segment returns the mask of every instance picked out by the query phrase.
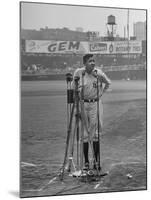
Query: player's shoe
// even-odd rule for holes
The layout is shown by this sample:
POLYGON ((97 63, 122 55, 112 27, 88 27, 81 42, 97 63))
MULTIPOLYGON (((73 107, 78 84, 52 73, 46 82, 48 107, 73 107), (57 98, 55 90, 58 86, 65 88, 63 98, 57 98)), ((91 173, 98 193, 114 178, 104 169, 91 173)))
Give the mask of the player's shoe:
POLYGON ((90 163, 86 162, 84 168, 82 169, 86 171, 89 170, 89 164, 90 163))
POLYGON ((101 167, 96 161, 93 165, 93 169, 95 170, 99 170, 100 172, 101 168, 101 167))

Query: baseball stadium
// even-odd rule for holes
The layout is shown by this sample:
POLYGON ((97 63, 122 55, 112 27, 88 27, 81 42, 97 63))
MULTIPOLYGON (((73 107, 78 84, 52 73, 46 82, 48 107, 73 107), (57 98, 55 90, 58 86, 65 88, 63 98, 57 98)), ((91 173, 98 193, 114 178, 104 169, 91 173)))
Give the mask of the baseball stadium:
MULTIPOLYGON (((146 63, 147 59, 146 44, 146 29, 144 29, 144 37, 140 38, 137 34, 131 37, 116 37, 112 34, 108 32, 108 36, 100 37, 94 32, 73 31, 67 28, 53 29, 47 27, 39 30, 31 30, 21 29, 20 55, 21 59, 21 132, 20 175, 21 179, 20 188, 20 193, 21 197, 52 195, 52 196, 59 195, 110 192, 145 190, 147 189, 146 144, 146 112, 146 86, 147 72, 146 63), (102 168, 108 174, 95 181, 90 179, 80 181, 78 176, 72 177, 65 169, 63 180, 60 180, 60 170, 63 164, 66 146, 68 116, 67 107, 68 109, 67 92, 68 88, 66 78, 67 73, 73 74, 75 70, 83 65, 82 58, 85 53, 91 53, 95 56, 96 66, 102 70, 111 79, 111 86, 101 97, 103 104, 103 132, 100 139, 100 160, 102 168)), ((115 16, 108 16, 108 24, 114 27, 115 16)), ((72 161, 76 168, 76 151, 72 161)))

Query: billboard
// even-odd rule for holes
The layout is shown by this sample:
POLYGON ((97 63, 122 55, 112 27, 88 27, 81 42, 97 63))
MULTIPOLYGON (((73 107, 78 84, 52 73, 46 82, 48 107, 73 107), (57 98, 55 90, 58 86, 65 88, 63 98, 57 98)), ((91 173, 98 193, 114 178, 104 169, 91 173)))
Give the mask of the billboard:
POLYGON ((26 40, 26 44, 25 51, 28 53, 56 53, 60 54, 71 53, 76 53, 83 54, 88 52, 88 44, 87 42, 71 41, 55 41, 37 40, 26 40))
POLYGON ((100 54, 128 54, 126 53, 134 54, 138 54, 142 53, 142 45, 141 41, 125 41, 101 42, 93 42, 69 41, 56 41, 38 40, 26 40, 26 42, 25 51, 28 53, 48 53, 63 54, 72 53, 83 54, 87 53, 100 54))
POLYGON ((115 53, 120 54, 129 53, 127 52, 136 54, 138 53, 141 53, 142 51, 142 45, 141 41, 131 41, 127 42, 129 41, 126 41, 122 42, 115 42, 114 45, 114 49, 115 53))
POLYGON ((135 54, 139 54, 142 53, 142 45, 141 41, 126 41, 118 42, 120 41, 115 41, 113 42, 95 42, 89 43, 89 52, 96 54, 129 54, 127 53, 133 54, 131 53, 135 54))

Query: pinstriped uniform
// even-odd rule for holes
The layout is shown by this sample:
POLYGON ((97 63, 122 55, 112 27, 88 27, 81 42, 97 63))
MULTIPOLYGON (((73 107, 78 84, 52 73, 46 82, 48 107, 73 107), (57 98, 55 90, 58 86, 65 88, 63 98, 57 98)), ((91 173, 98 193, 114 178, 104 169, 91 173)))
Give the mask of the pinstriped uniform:
MULTIPOLYGON (((79 68, 74 72, 74 76, 72 77, 76 77, 76 76, 80 77, 79 84, 79 88, 81 92, 83 87, 83 96, 84 100, 88 100, 90 102, 84 102, 84 113, 83 111, 84 117, 84 140, 85 142, 88 141, 88 137, 91 141, 96 141, 98 137, 98 133, 97 126, 98 122, 97 121, 97 101, 91 101, 97 99, 97 75, 98 77, 98 86, 99 98, 101 95, 103 91, 104 85, 105 83, 105 87, 108 88, 110 84, 110 81, 103 71, 95 67, 92 73, 90 74, 89 74, 85 71, 85 67, 81 67, 83 68, 79 68)), ((99 134, 101 135, 103 123, 103 107, 102 102, 100 97, 99 99, 99 128, 100 132, 99 134)), ((74 87, 74 82, 72 83, 73 87, 74 87)))

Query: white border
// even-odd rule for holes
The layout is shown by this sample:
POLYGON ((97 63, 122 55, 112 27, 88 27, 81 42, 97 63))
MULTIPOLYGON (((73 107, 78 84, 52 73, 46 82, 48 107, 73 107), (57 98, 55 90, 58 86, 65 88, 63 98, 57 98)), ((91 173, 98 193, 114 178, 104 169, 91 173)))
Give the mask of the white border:
MULTIPOLYGON (((0 180, 1 185, 0 190, 0 199, 10 199, 8 200, 14 199, 19 197, 17 196, 19 185, 19 0, 12 0, 10 1, 2 1, 1 4, 0 18, 1 20, 1 29, 0 56, 1 54, 0 67, 1 72, 0 81, 1 81, 0 86, 1 95, 0 102, 1 107, 0 114, 1 129, 0 131, 1 135, 0 152, 0 175, 1 173, 0 180)), ((116 0, 100 0, 102 1, 94 0, 44 0, 38 1, 34 1, 36 2, 60 3, 65 4, 70 4, 87 5, 116 7, 135 8, 141 8, 148 9, 148 36, 150 35, 150 31, 151 29, 149 19, 151 18, 150 13, 150 5, 148 0, 139 1, 137 0, 128 0, 124 1, 116 0)), ((96 200, 101 198, 104 200, 110 199, 114 200, 123 199, 121 200, 134 199, 140 200, 145 199, 149 199, 151 181, 148 174, 148 191, 127 192, 115 193, 105 193, 90 195, 75 195, 55 197, 51 197, 53 199, 70 199, 68 198, 77 199, 90 199, 95 198, 96 200)), ((148 170, 150 167, 150 161, 149 157, 150 149, 150 141, 149 130, 148 132, 148 170)), ((148 87, 150 82, 149 80, 150 68, 150 57, 148 51, 148 87)), ((41 197, 37 199, 46 199, 50 198, 50 197, 41 197)), ((148 88, 148 90, 148 103, 149 101, 150 92, 148 88)), ((150 42, 148 37, 148 49, 149 50, 149 41, 150 42)), ((148 113, 148 119, 149 117, 149 111, 148 113)), ((32 197, 27 199, 33 199, 32 197)))

